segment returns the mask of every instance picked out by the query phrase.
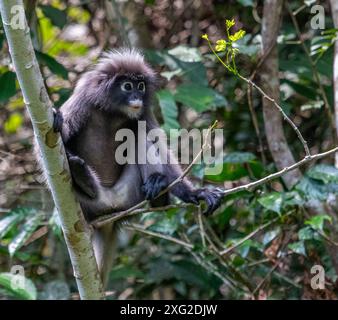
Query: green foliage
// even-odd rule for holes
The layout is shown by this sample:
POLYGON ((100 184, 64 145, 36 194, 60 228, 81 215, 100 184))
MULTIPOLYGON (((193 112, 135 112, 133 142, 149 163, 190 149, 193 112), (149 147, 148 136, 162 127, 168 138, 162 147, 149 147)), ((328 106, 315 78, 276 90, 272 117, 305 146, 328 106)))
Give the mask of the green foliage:
POLYGON ((262 206, 268 210, 270 210, 277 213, 278 214, 282 213, 281 212, 283 200, 283 193, 273 192, 269 194, 258 199, 258 201, 262 206))
POLYGON ((55 7, 50 5, 41 5, 40 3, 39 7, 42 11, 45 16, 51 20, 52 24, 56 26, 61 29, 66 25, 67 21, 67 16, 66 12, 55 7))
POLYGON ((179 129, 180 126, 177 120, 178 114, 177 106, 173 94, 168 90, 161 90, 156 93, 161 109, 162 115, 164 123, 164 128, 167 132, 171 129, 179 129))
POLYGON ((216 164, 216 168, 218 166, 222 169, 220 175, 206 175, 206 179, 217 182, 229 181, 233 181, 250 175, 250 171, 251 172, 258 177, 262 174, 263 168, 259 161, 257 161, 256 156, 250 153, 246 152, 234 152, 228 154, 224 156, 222 163, 216 164))
POLYGON ((227 103, 224 97, 219 94, 215 91, 209 88, 193 84, 185 84, 179 86, 175 94, 175 100, 181 103, 194 109, 198 112, 202 112, 207 110, 217 108, 215 107, 225 106, 227 103))
POLYGON ((10 231, 14 231, 13 232, 7 246, 10 256, 14 256, 14 255, 25 243, 34 232, 41 223, 44 218, 44 214, 32 208, 18 208, 13 210, 6 215, 0 219, 0 240, 4 238, 10 231))
POLYGON ((6 71, 0 75, 0 103, 4 103, 8 101, 10 98, 16 94, 16 77, 15 73, 10 71, 6 71))
POLYGON ((40 52, 36 51, 36 54, 37 58, 41 64, 47 66, 50 70, 53 73, 60 76, 64 79, 68 79, 68 72, 66 68, 61 64, 54 59, 54 58, 47 54, 40 52))
POLYGON ((37 296, 37 291, 35 286, 33 282, 30 280, 21 275, 16 275, 9 273, 0 273, 0 287, 2 287, 6 290, 8 294, 13 296, 18 299, 29 300, 36 300, 37 296), (23 288, 18 284, 24 284, 23 288))
POLYGON ((23 121, 23 117, 20 113, 14 112, 16 113, 12 113, 7 120, 6 120, 4 124, 4 128, 5 132, 9 134, 16 133, 18 129, 22 126, 24 119, 23 121))

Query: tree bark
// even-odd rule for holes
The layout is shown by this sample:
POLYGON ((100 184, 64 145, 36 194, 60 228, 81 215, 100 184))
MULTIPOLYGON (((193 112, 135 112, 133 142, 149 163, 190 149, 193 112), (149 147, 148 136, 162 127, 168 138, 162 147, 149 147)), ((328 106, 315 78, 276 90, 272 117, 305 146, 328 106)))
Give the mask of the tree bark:
MULTIPOLYGON (((279 63, 278 56, 277 39, 282 18, 282 12, 283 0, 265 0, 264 5, 262 27, 263 51, 261 56, 267 55, 261 67, 261 78, 263 90, 278 103, 280 99, 279 63)), ((277 110, 272 102, 263 97, 263 111, 265 131, 270 152, 278 171, 295 163, 294 158, 290 150, 284 134, 283 125, 283 121, 281 113, 277 110)), ((297 169, 285 174, 282 178, 287 188, 289 189, 297 183, 301 177, 301 171, 297 169)))
MULTIPOLYGON (((334 54, 333 76, 334 90, 334 108, 336 129, 336 134, 338 137, 338 42, 337 40, 335 41, 334 54)), ((330 0, 331 4, 332 17, 334 24, 335 28, 338 28, 338 4, 337 0, 330 0)), ((338 154, 336 154, 335 159, 335 165, 338 169, 338 154)))
POLYGON ((24 8, 22 0, 0 0, 0 10, 10 52, 23 95, 25 103, 30 115, 34 132, 41 154, 49 186, 60 217, 62 227, 72 264, 81 299, 100 299, 104 297, 103 289, 94 254, 91 242, 91 230, 84 219, 79 205, 72 189, 67 160, 60 135, 55 133, 53 129, 53 118, 52 105, 46 91, 33 48, 29 30, 24 13, 24 8), (21 25, 17 24, 21 21, 21 25))

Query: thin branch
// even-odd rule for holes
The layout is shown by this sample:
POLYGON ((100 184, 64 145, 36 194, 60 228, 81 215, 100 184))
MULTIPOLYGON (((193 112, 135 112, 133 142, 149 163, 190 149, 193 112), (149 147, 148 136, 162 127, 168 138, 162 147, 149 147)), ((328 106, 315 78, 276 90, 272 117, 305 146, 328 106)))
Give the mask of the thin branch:
MULTIPOLYGON (((220 255, 224 256, 237 248, 243 244, 244 242, 253 237, 261 231, 281 219, 282 217, 278 217, 264 224, 256 229, 232 246, 220 252, 220 255)), ((295 212, 292 211, 284 215, 283 217, 285 217, 290 215, 295 212)))
POLYGON ((337 147, 325 152, 313 155, 310 155, 305 157, 301 160, 298 162, 275 173, 269 175, 263 178, 253 182, 240 186, 230 189, 224 191, 223 193, 225 196, 231 194, 246 190, 247 191, 252 189, 267 182, 277 178, 280 177, 287 172, 291 171, 311 161, 317 160, 321 158, 323 158, 334 153, 338 152, 338 147, 337 147))
POLYGON ((97 228, 102 226, 106 224, 117 220, 123 217, 123 218, 145 213, 152 212, 166 211, 171 209, 188 208, 192 208, 196 206, 194 204, 186 203, 180 203, 178 204, 174 204, 165 206, 144 208, 137 209, 130 211, 130 209, 103 216, 96 219, 91 222, 91 225, 97 228))
MULTIPOLYGON (((275 100, 265 93, 265 91, 252 81, 253 80, 248 79, 237 72, 237 73, 234 74, 251 86, 258 90, 263 97, 273 103, 275 107, 279 110, 283 117, 285 121, 287 121, 296 133, 304 148, 305 153, 307 156, 310 155, 310 152, 306 141, 297 127, 294 123, 286 114, 282 108, 275 100)), ((213 53, 224 67, 229 71, 232 73, 234 73, 229 67, 222 59, 213 48, 209 39, 207 39, 209 46, 213 53)))
POLYGON ((203 247, 206 247, 206 235, 203 222, 202 215, 202 209, 200 204, 198 207, 198 216, 197 214, 198 220, 199 228, 202 244, 203 247))
POLYGON ((125 226, 126 229, 133 230, 140 232, 144 234, 152 236, 166 240, 170 241, 179 245, 183 246, 184 248, 191 249, 193 248, 193 245, 189 243, 183 241, 174 237, 173 237, 159 233, 148 230, 143 226, 139 224, 135 224, 131 223, 125 226))

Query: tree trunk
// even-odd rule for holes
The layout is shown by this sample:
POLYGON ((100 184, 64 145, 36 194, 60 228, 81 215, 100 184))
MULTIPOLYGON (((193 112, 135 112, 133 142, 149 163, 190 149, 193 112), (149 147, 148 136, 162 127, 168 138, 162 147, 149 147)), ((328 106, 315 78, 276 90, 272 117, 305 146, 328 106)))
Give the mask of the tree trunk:
MULTIPOLYGON (((277 39, 282 18, 282 10, 283 0, 266 0, 264 3, 264 8, 262 26, 263 51, 262 56, 267 55, 261 67, 261 75, 262 87, 266 94, 273 98, 279 103, 280 98, 279 64, 278 56, 277 39)), ((295 163, 294 158, 290 150, 284 134, 283 125, 283 121, 281 113, 277 110, 272 102, 263 98, 263 110, 265 131, 270 152, 278 171, 295 163)), ((290 188, 298 182, 301 176, 299 169, 288 172, 283 176, 283 180, 287 188, 290 188)))
POLYGON ((60 136, 53 131, 53 118, 52 105, 47 94, 33 48, 29 30, 25 17, 23 4, 22 0, 0 1, 0 10, 8 44, 15 69, 23 95, 25 103, 30 115, 36 140, 39 146, 49 186, 62 223, 62 228, 72 263, 81 299, 101 299, 104 295, 91 242, 91 231, 84 219, 79 205, 76 200, 72 188, 67 159, 60 136))

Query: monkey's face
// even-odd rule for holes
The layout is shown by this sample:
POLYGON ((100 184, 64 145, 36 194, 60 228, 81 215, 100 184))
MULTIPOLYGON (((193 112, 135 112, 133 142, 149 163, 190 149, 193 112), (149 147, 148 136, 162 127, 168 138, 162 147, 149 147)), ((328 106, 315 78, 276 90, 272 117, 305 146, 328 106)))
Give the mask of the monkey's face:
POLYGON ((122 76, 119 76, 115 79, 114 84, 113 94, 116 105, 120 112, 124 113, 128 118, 135 119, 139 119, 141 115, 142 115, 147 104, 148 96, 147 80, 144 76, 140 75, 126 75, 122 76))

